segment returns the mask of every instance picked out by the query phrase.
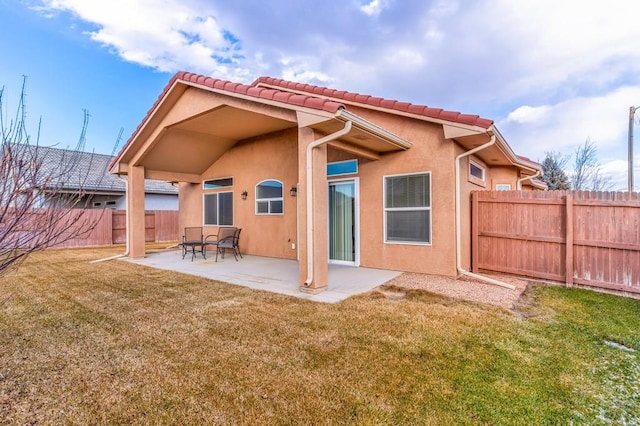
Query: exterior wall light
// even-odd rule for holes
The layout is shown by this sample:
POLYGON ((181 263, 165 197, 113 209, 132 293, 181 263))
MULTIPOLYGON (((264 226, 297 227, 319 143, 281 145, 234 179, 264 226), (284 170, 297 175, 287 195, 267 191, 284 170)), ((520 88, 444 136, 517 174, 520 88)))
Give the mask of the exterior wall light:
POLYGON ((295 197, 297 194, 297 188, 296 186, 292 186, 290 189, 290 196, 295 197))
POLYGON ((245 189, 243 192, 242 190, 241 196, 242 200, 246 200, 248 195, 248 193, 245 189))

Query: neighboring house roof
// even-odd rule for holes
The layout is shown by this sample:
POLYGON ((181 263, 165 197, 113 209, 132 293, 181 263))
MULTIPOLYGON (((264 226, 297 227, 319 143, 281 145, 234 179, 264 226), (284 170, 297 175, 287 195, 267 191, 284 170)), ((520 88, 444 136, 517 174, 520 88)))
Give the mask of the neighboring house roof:
POLYGON ((366 95, 307 84, 293 82, 285 80, 268 77, 261 77, 252 83, 252 86, 258 88, 262 87, 279 88, 289 91, 310 94, 330 98, 346 102, 350 102, 385 109, 411 113, 441 120, 477 126, 487 129, 493 125, 493 121, 475 115, 465 114, 455 111, 450 111, 431 107, 366 95))
MULTIPOLYGON (((30 145, 24 145, 20 148, 28 149, 38 158, 43 160, 40 171, 42 178, 47 177, 53 178, 49 185, 61 190, 76 190, 81 188, 88 192, 126 192, 126 183, 125 179, 109 173, 108 168, 110 163, 114 158, 113 156, 51 147, 30 145)), ((145 179, 145 192, 159 194, 177 194, 178 190, 167 182, 145 179)))

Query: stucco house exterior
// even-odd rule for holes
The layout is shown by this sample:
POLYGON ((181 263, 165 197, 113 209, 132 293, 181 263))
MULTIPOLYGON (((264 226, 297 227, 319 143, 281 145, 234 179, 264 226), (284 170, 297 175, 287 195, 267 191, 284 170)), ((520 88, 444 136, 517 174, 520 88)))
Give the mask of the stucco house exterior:
POLYGON ((205 226, 205 234, 215 234, 219 225, 242 227, 241 247, 244 254, 299 260, 300 291, 315 293, 326 289, 329 263, 455 276, 470 264, 470 191, 480 189, 544 188, 534 178, 541 175, 541 165, 515 154, 491 120, 477 116, 265 77, 245 85, 180 71, 174 76, 110 166, 113 174, 127 175, 127 199, 130 257, 144 257, 144 207, 141 203, 145 178, 179 182, 179 226, 205 226))

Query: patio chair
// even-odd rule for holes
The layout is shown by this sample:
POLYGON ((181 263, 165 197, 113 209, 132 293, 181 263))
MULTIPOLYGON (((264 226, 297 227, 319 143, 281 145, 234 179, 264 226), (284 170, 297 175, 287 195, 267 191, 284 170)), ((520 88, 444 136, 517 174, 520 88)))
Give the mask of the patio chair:
POLYGON ((203 237, 203 227, 185 227, 182 243, 180 245, 182 248, 182 258, 184 259, 187 253, 190 252, 192 253, 192 262, 195 257, 197 252, 201 253, 204 259, 206 259, 206 248, 203 237))
POLYGON ((217 234, 214 234, 206 236, 204 242, 206 252, 206 247, 211 246, 215 246, 216 250, 216 261, 217 263, 218 252, 220 248, 220 243, 224 246, 229 244, 229 241, 233 241, 233 238, 238 228, 234 227, 220 227, 217 234))
POLYGON ((216 263, 218 258, 218 254, 221 253, 223 259, 226 250, 232 250, 235 260, 238 261, 238 256, 242 257, 239 247, 239 240, 241 228, 229 227, 220 228, 219 232, 215 241, 211 241, 206 244, 216 245, 216 263))

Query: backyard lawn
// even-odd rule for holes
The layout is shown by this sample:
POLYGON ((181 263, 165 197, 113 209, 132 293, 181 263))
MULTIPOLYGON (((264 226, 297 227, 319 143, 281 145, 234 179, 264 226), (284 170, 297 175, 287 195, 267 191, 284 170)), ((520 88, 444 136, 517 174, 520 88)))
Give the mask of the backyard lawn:
POLYGON ((113 260, 92 265, 88 261, 115 254, 119 249, 55 250, 34 255, 16 271, 0 278, 0 423, 22 424, 99 423, 167 424, 599 424, 640 424, 640 301, 581 290, 542 286, 533 287, 516 313, 491 306, 457 301, 419 291, 408 291, 405 298, 390 300, 377 291, 334 304, 321 304, 113 260))

